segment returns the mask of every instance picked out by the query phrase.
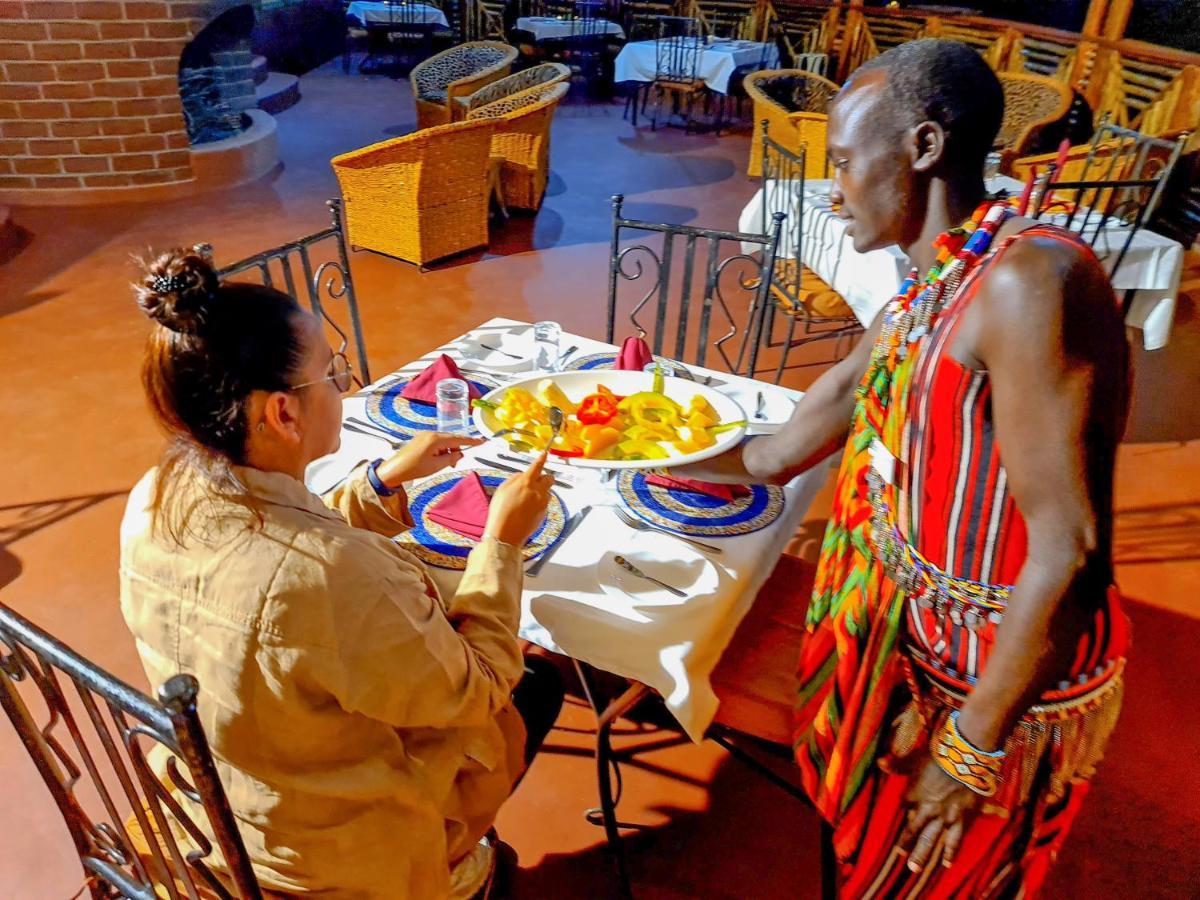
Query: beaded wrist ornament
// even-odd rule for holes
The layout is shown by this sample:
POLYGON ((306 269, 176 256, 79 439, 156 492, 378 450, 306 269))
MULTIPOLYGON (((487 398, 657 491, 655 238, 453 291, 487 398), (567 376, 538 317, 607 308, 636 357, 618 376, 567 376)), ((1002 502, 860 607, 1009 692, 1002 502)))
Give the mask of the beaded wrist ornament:
POLYGON ((981 796, 990 797, 996 794, 999 787, 1001 769, 1005 755, 1005 750, 985 751, 976 747, 964 738, 959 731, 957 723, 959 711, 953 710, 935 736, 932 749, 933 758, 944 772, 953 779, 981 796))

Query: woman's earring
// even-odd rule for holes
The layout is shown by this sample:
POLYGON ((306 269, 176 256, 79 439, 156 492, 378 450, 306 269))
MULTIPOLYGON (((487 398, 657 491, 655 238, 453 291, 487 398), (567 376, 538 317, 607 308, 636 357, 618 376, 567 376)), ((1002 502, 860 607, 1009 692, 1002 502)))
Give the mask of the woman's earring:
POLYGON ((264 423, 260 421, 257 425, 257 431, 261 433, 264 429, 264 423))

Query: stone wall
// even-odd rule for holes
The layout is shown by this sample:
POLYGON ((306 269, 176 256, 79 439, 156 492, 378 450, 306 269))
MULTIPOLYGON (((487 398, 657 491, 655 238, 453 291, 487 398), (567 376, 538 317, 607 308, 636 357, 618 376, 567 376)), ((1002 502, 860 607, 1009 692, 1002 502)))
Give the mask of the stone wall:
POLYGON ((194 180, 188 138, 179 91, 178 74, 182 49, 207 21, 232 4, 226 0, 191 0, 44 2, 36 0, 0 0, 0 203, 27 204, 91 203, 173 196, 189 193, 194 180))

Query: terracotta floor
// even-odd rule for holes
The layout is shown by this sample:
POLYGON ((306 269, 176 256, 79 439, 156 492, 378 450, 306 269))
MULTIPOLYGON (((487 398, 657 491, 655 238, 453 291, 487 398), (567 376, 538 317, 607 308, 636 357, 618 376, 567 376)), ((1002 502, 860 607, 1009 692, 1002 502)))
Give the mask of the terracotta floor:
MULTIPOLYGON (((319 228, 326 222, 322 200, 337 194, 327 161, 333 154, 414 129, 407 83, 344 77, 328 67, 303 78, 303 102, 278 117, 283 169, 261 183, 173 206, 16 210, 33 241, 0 271, 0 597, 112 671, 140 686, 144 679, 117 609, 117 526, 127 490, 156 457, 161 442, 144 409, 136 372, 147 325, 129 297, 130 254, 177 243, 213 242, 222 263, 319 228)), ((1200 875, 1200 783, 1194 774, 1200 735, 1193 690, 1200 681, 1200 576, 1200 331, 1192 299, 1183 299, 1172 346, 1156 355, 1138 354, 1137 410, 1119 470, 1118 557, 1138 641, 1130 664, 1127 709, 1098 782, 1052 881, 1057 895, 1071 897, 1196 896, 1200 875)), ((611 193, 625 192, 630 216, 731 228, 754 186, 743 174, 749 139, 634 130, 621 117, 621 107, 571 103, 561 109, 556 125, 550 195, 537 219, 515 219, 494 233, 492 250, 424 274, 404 263, 364 253, 352 260, 374 365, 380 374, 493 315, 560 320, 567 329, 601 335, 611 193)), ((635 882, 645 897, 807 897, 816 895, 816 821, 798 804, 768 788, 714 745, 690 746, 668 731, 630 728, 620 745, 655 744, 628 772, 621 819, 646 826, 632 841, 635 882)), ((517 893, 523 897, 603 897, 612 892, 600 834, 581 815, 595 800, 588 713, 569 706, 545 753, 500 818, 502 833, 521 853, 517 893)), ((0 897, 68 898, 82 883, 63 828, 11 732, 0 727, 0 807, 8 812, 0 836, 0 897)), ((824 515, 819 502, 799 535, 796 550, 810 555, 824 515)), ((811 369, 792 377, 799 387, 815 373, 811 369)))

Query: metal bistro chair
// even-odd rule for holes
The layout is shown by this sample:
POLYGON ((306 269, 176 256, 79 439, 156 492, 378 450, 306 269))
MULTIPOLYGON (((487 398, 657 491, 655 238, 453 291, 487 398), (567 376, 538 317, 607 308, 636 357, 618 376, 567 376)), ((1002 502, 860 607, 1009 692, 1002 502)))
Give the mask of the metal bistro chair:
POLYGON ((706 366, 710 349, 715 350, 727 371, 738 374, 748 358, 750 371, 756 363, 763 321, 762 310, 769 301, 772 269, 784 214, 778 214, 766 233, 749 234, 627 219, 623 215, 623 194, 612 197, 614 222, 610 252, 609 285, 606 337, 611 344, 614 340, 622 282, 637 282, 647 288, 633 303, 626 316, 636 331, 645 334, 655 356, 667 352, 680 362, 706 366), (661 248, 657 251, 646 242, 649 234, 662 234, 661 248), (739 244, 754 244, 761 249, 761 259, 745 252, 739 244), (622 247, 622 238, 634 233, 641 241, 622 247), (727 295, 731 287, 740 300, 734 303, 727 295), (736 353, 726 345, 738 338, 736 353), (720 322, 713 323, 714 313, 720 313, 720 322), (647 323, 638 318, 645 310, 647 323))
POLYGON ((381 55, 389 55, 400 64, 411 58, 413 64, 432 55, 435 26, 426 20, 426 6, 438 6, 437 0, 383 0, 387 8, 386 18, 367 23, 367 56, 360 65, 359 72, 373 71, 375 67, 368 67, 381 55))
POLYGON ((91 663, 7 607, 0 604, 0 702, 58 806, 77 850, 91 898, 210 898, 259 900, 262 896, 196 713, 197 681, 190 675, 176 675, 162 686, 155 701, 91 663), (173 788, 201 806, 216 847, 172 792, 173 788), (153 773, 147 755, 153 747, 168 751, 166 783, 153 773), (217 878, 210 864, 216 850, 224 861, 224 879, 217 878), (172 824, 188 836, 184 846, 176 839, 172 824), (88 798, 94 790, 100 808, 88 798), (82 780, 88 790, 76 790, 82 780))
POLYGON ((563 58, 571 70, 573 82, 576 78, 587 92, 595 91, 603 79, 608 44, 607 21, 604 16, 605 6, 603 0, 580 0, 575 4, 570 21, 570 35, 562 43, 563 58))
MULTIPOLYGON (((251 272, 257 273, 263 285, 283 290, 299 303, 305 301, 298 290, 296 266, 306 289, 308 304, 314 314, 325 321, 341 338, 338 352, 345 352, 349 344, 348 331, 331 316, 329 307, 345 303, 356 352, 356 367, 355 379, 362 387, 371 382, 364 336, 350 268, 343 226, 341 200, 328 200, 327 205, 331 215, 331 227, 240 260, 219 270, 218 277, 225 279, 251 272), (333 259, 320 262, 315 267, 311 250, 314 246, 328 241, 337 253, 333 259), (273 269, 281 276, 276 278, 273 269)), ((204 245, 205 252, 211 254, 211 246, 204 245)))
POLYGON ((771 215, 784 210, 788 216, 774 264, 774 275, 771 285, 771 308, 764 313, 767 318, 763 345, 782 348, 774 382, 780 383, 792 349, 803 345, 832 340, 834 344, 833 359, 803 363, 807 365, 840 361, 865 329, 843 297, 803 264, 806 149, 804 145, 793 151, 777 143, 767 134, 764 121, 762 138, 763 156, 763 181, 762 228, 768 228, 771 215), (773 342, 775 314, 783 315, 788 322, 786 339, 778 345, 773 342), (800 337, 795 336, 798 326, 802 329, 800 337))
MULTIPOLYGON (((1174 141, 1153 137, 1103 122, 1096 131, 1090 150, 1078 177, 1068 181, 1051 181, 1031 215, 1039 219, 1049 214, 1060 213, 1054 220, 1068 229, 1077 232, 1089 242, 1114 279, 1137 234, 1157 210, 1165 187, 1180 157, 1189 135, 1184 134, 1174 141), (1123 239, 1115 228, 1124 229, 1123 239)), ((1126 314, 1132 301, 1133 290, 1125 293, 1123 306, 1126 314)))
POLYGON ((685 109, 685 131, 690 130, 695 100, 705 89, 705 83, 699 73, 699 64, 704 48, 700 33, 700 23, 696 19, 672 16, 660 18, 658 22, 658 36, 655 43, 655 76, 650 88, 654 91, 656 100, 651 129, 656 130, 664 96, 669 94, 676 112, 682 101, 685 109))

